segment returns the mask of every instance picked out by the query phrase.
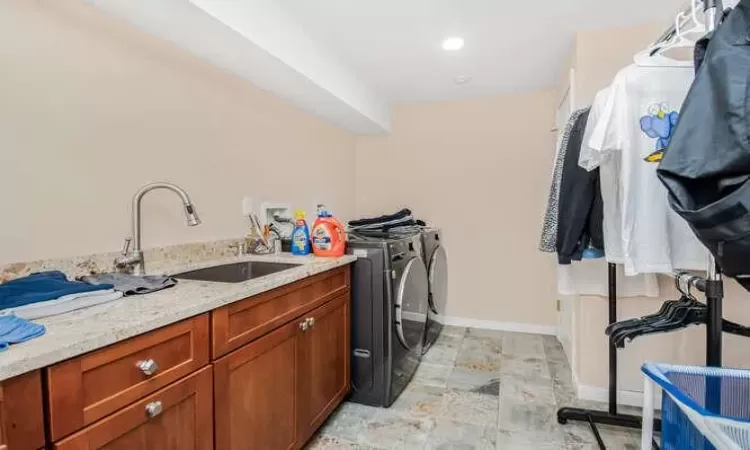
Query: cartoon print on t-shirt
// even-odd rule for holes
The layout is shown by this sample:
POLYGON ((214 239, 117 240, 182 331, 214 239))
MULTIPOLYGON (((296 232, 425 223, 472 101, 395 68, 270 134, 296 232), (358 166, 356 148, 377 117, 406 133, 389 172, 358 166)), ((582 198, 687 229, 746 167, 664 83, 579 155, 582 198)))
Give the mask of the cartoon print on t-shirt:
POLYGON ((662 160, 664 152, 669 144, 671 138, 679 116, 678 111, 673 111, 669 112, 669 105, 666 103, 652 104, 648 109, 648 114, 640 118, 640 128, 648 137, 657 139, 655 146, 655 151, 644 158, 645 162, 658 162, 662 160))

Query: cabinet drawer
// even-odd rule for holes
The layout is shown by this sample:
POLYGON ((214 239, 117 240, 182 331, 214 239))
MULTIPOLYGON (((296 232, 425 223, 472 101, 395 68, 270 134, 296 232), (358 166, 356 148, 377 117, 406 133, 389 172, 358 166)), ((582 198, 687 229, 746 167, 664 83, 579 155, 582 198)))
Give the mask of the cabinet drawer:
POLYGON ((209 366, 169 386, 138 402, 133 404, 63 440, 54 444, 55 450, 137 449, 181 450, 185 449, 202 450, 213 450, 213 421, 212 368, 209 366))
POLYGON ((147 333, 47 368, 50 409, 50 427, 53 440, 57 440, 84 427, 205 366, 208 362, 208 314, 200 316, 147 333))
POLYGON ((245 299, 212 311, 212 355, 215 359, 228 353, 295 318, 340 295, 349 289, 350 266, 345 266, 245 299))

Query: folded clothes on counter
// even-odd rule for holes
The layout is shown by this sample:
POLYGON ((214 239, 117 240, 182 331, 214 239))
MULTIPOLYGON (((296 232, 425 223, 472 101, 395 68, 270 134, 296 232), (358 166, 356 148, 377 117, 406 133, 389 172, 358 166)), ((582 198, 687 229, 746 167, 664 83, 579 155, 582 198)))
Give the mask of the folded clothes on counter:
POLYGON ((33 323, 13 315, 7 315, 5 316, 0 316, 0 351, 4 351, 12 344, 24 342, 42 335, 46 332, 45 326, 33 323))
POLYGON ((68 280, 62 272, 56 271, 38 272, 0 285, 0 310, 4 310, 34 303, 57 299, 67 295, 113 289, 113 284, 95 286, 81 282, 68 280))
POLYGON ((62 314, 81 309, 113 301, 123 297, 123 293, 112 289, 106 289, 97 291, 72 294, 66 295, 56 299, 28 304, 6 309, 0 310, 0 316, 5 315, 15 315, 21 318, 28 319, 37 319, 62 314))
POLYGON ((115 273, 106 273, 81 277, 80 280, 89 284, 102 286, 113 285, 115 290, 123 292, 127 296, 132 295, 145 294, 171 287, 177 284, 177 280, 171 277, 165 276, 139 276, 115 273))

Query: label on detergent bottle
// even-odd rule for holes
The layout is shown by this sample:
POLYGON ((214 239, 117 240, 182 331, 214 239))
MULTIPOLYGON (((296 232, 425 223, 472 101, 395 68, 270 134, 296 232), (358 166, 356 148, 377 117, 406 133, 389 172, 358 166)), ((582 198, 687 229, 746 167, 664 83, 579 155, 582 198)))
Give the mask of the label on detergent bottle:
POLYGON ((307 245, 307 239, 305 231, 303 228, 298 228, 294 233, 292 239, 292 244, 297 252, 305 252, 307 245))
POLYGON ((331 235, 329 231, 326 226, 318 226, 313 229, 312 238, 312 242, 315 247, 321 250, 326 251, 331 250, 332 246, 332 242, 331 235))
POLYGON ((296 212, 296 222, 294 230, 292 234, 292 253, 296 255, 307 255, 311 251, 309 234, 309 229, 304 219, 304 211, 300 210, 296 212))

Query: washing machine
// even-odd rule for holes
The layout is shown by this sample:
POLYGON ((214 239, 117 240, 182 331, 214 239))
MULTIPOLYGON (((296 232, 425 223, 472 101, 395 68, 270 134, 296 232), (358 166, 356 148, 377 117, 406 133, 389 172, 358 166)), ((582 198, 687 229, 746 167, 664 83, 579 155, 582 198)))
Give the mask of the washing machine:
POLYGON ((423 251, 422 256, 428 273, 428 313, 423 346, 423 353, 427 352, 434 342, 438 339, 443 327, 442 321, 444 316, 447 303, 447 287, 448 275, 447 256, 441 241, 440 230, 433 228, 424 228, 421 233, 423 251))
POLYGON ((349 400, 368 405, 387 407, 393 403, 408 384, 420 363, 427 320, 427 305, 428 289, 427 272, 421 254, 421 237, 418 233, 411 236, 384 235, 375 237, 350 234, 346 252, 358 257, 352 268, 351 344, 352 349, 351 368, 352 393, 349 400))

